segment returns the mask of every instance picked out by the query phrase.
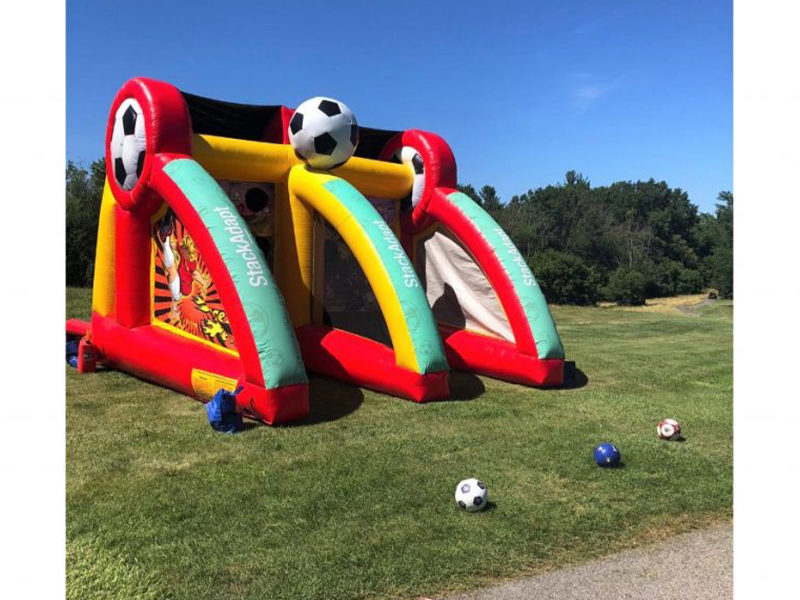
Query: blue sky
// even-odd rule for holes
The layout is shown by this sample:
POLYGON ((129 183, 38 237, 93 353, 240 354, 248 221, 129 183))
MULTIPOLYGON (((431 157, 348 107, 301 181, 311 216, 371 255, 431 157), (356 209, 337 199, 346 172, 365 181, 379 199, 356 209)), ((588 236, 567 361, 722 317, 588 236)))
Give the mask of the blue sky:
POLYGON ((248 1, 220 3, 144 0, 131 5, 92 0, 73 0, 67 4, 67 158, 86 164, 102 155, 105 123, 112 98, 125 79, 140 75, 166 80, 185 91, 229 101, 294 106, 310 96, 329 95, 349 104, 362 125, 392 129, 419 128, 439 133, 451 144, 458 162, 460 183, 495 185, 503 201, 526 190, 562 181, 566 170, 579 170, 595 185, 653 177, 685 190, 702 211, 712 212, 718 191, 732 189, 732 8, 730 0, 514 2, 302 2, 248 1))

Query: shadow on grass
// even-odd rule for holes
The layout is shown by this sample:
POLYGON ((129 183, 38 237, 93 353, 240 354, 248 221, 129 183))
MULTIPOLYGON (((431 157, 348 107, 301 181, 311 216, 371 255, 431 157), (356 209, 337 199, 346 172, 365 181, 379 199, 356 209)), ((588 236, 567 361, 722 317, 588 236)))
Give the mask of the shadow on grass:
POLYGON ((308 416, 288 425, 292 426, 302 426, 334 421, 353 413, 362 404, 364 397, 363 391, 358 387, 329 378, 315 375, 311 375, 309 379, 309 392, 310 412, 308 416))
POLYGON ((577 389, 582 388, 588 385, 589 379, 585 373, 577 367, 574 361, 566 361, 564 368, 564 384, 563 389, 577 389))
POLYGON ((606 465, 596 465, 602 470, 618 470, 625 469, 626 465, 624 461, 620 461, 619 463, 606 465))
MULTIPOLYGON (((332 379, 321 376, 309 374, 309 395, 310 413, 305 418, 279 425, 283 427, 294 428, 338 420, 356 411, 363 401, 363 393, 360 388, 332 379)), ((244 418, 242 432, 261 427, 268 427, 260 421, 244 418)))
POLYGON ((265 424, 259 421, 254 420, 248 417, 244 417, 242 421, 242 426, 239 432, 245 432, 257 428, 265 426, 265 424))
POLYGON ((449 398, 441 400, 439 402, 471 400, 483 394, 486 390, 484 383, 474 373, 459 371, 451 371, 449 377, 449 384, 450 394, 449 398))

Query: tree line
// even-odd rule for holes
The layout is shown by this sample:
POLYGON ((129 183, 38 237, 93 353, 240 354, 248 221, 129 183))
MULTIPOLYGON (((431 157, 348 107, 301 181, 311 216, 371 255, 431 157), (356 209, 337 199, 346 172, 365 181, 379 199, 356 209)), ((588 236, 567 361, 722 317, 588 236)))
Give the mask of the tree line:
MULTIPOLYGON (((723 297, 733 297, 733 195, 727 191, 720 192, 714 214, 700 213, 685 191, 657 181, 617 182, 608 186, 594 187, 579 173, 570 170, 562 183, 530 190, 503 203, 493 187, 488 184, 477 190, 470 184, 458 187, 489 212, 507 232, 528 262, 550 303, 588 305, 604 300, 628 304, 643 304, 645 298, 693 293, 712 287, 723 297)), ((105 160, 101 158, 85 168, 68 161, 66 169, 66 285, 87 287, 92 282, 99 212, 105 176, 105 160)))
POLYGON ((527 191, 503 203, 492 186, 487 185, 476 191, 472 184, 458 187, 489 212, 507 232, 526 259, 550 303, 590 305, 602 300, 632 305, 643 304, 646 298, 695 293, 711 288, 724 298, 733 297, 733 194, 727 190, 719 193, 714 214, 701 213, 685 191, 654 180, 632 182, 623 181, 595 188, 577 171, 568 171, 562 183, 527 191))

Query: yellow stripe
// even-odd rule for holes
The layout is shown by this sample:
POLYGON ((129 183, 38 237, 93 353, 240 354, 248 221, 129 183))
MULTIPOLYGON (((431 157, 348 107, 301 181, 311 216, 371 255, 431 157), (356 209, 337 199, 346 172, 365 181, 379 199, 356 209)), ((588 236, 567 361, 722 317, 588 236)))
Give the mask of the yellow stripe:
POLYGON ((238 351, 227 348, 191 334, 162 321, 152 318, 151 323, 154 326, 165 330, 190 340, 194 342, 198 342, 219 351, 238 358, 239 354, 238 351))
POLYGON ((396 365, 416 372, 420 372, 407 324, 397 295, 390 279, 376 250, 358 222, 336 197, 323 187, 323 184, 336 178, 327 174, 311 173, 303 167, 292 169, 289 179, 289 194, 310 206, 321 214, 336 230, 350 249, 364 272, 384 316, 395 353, 396 365))
POLYGON ((352 157, 341 167, 334 170, 333 174, 346 180, 364 195, 396 200, 402 199, 411 193, 413 182, 413 171, 406 165, 356 157, 352 157))
POLYGON ((114 284, 115 272, 115 209, 116 203, 107 179, 104 185, 99 218, 94 273, 92 299, 92 310, 101 316, 106 317, 113 313, 115 302, 114 284))
POLYGON ((242 181, 279 182, 283 180, 296 159, 293 154, 291 146, 207 135, 194 135, 192 141, 192 156, 198 162, 215 178, 242 181))
POLYGON ((313 214, 309 207, 289 195, 286 185, 278 185, 276 191, 274 229, 274 276, 285 302, 293 327, 299 327, 311 322, 311 294, 313 259, 312 237, 313 233, 313 214))
MULTIPOLYGON (((293 166, 303 163, 295 156, 291 145, 244 140, 201 134, 193 135, 192 146, 192 155, 212 176, 218 179, 280 183, 284 182, 293 166)), ((410 193, 413 183, 413 171, 406 165, 356 157, 352 157, 341 167, 333 171, 336 175, 346 180, 359 190, 362 194, 390 199, 402 199, 410 193)))

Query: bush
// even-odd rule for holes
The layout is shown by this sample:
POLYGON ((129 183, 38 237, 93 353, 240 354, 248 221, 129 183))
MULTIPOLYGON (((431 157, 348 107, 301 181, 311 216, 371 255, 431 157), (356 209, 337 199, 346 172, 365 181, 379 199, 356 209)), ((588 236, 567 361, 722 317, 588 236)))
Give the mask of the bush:
POLYGON ((559 304, 594 305, 600 296, 600 278, 596 270, 574 255, 553 250, 546 250, 534 254, 529 261, 530 266, 548 302, 559 304))
POLYGON ((607 299, 616 302, 621 305, 627 305, 636 306, 645 304, 647 284, 647 277, 638 271, 627 267, 620 267, 611 273, 608 283, 603 291, 603 296, 607 299))
POLYGON ((659 296, 659 297, 698 293, 703 289, 703 278, 700 271, 688 268, 679 262, 669 259, 665 259, 649 271, 649 280, 646 292, 649 297, 659 296))

